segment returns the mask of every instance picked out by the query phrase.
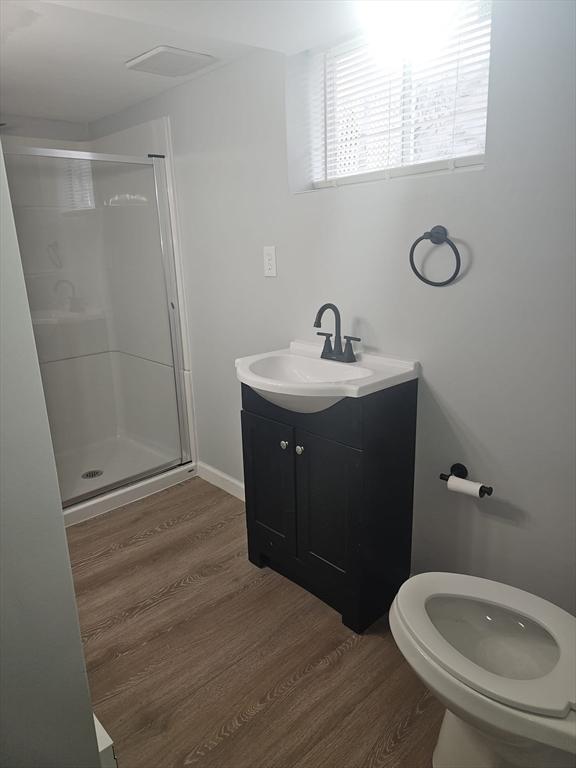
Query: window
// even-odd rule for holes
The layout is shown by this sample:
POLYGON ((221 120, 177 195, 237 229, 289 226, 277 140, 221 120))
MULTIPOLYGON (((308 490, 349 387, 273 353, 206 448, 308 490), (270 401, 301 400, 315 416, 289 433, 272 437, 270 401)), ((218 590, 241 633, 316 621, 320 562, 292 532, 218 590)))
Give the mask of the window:
MULTIPOLYGON (((391 17, 387 28, 388 40, 378 42, 366 35, 308 58, 310 153, 312 186, 323 186, 343 179, 354 180, 365 174, 395 175, 482 163, 485 147, 491 24, 491 0, 451 0, 442 4, 449 14, 439 30, 423 29, 424 36, 418 37, 416 27, 420 19, 406 19, 407 33, 404 38, 391 17), (412 34, 419 48, 409 43, 412 34)), ((426 7, 432 9, 441 3, 429 0, 426 7)), ((405 3, 405 7, 414 10, 415 4, 405 3)))

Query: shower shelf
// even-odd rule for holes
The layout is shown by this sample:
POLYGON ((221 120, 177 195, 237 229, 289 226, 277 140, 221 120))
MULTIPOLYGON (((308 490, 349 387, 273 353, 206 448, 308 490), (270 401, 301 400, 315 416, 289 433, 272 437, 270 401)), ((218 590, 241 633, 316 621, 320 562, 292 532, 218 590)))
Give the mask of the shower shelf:
POLYGON ((73 312, 62 310, 50 310, 43 312, 34 311, 31 313, 33 325, 46 325, 84 322, 88 321, 104 319, 106 315, 102 312, 73 312))

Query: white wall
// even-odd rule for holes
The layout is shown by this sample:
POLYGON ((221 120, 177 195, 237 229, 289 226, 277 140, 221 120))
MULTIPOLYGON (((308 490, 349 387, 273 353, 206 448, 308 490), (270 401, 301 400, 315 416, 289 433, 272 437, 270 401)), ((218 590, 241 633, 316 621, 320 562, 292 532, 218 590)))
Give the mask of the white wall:
POLYGON ((2 648, 0 674, 0 719, 2 723, 0 746, 0 763, 7 768, 89 768, 99 765, 99 761, 61 508, 54 460, 23 276, 3 161, 0 155, 1 265, 0 329, 1 333, 0 434, 0 543, 1 547, 0 644, 2 648))
POLYGON ((424 369, 420 393, 414 531, 414 569, 462 570, 515 584, 569 607, 574 605, 574 101, 574 4, 554 0, 495 3, 486 169, 482 170, 369 183, 298 195, 288 194, 283 85, 284 58, 262 52, 91 126, 97 137, 167 114, 171 121, 183 249, 189 259, 186 272, 200 459, 237 478, 241 477, 239 385, 234 376, 234 357, 286 345, 293 337, 310 336, 315 310, 325 300, 335 301, 343 310, 344 326, 382 352, 421 360, 424 369), (408 266, 408 250, 415 237, 440 222, 460 241, 467 267, 464 279, 447 289, 433 289, 415 280, 408 266), (436 476, 458 459, 469 465, 473 476, 495 486, 497 498, 480 502, 449 494, 436 476), (262 278, 262 245, 277 244, 280 276, 275 280, 262 278))
POLYGON ((76 142, 86 140, 89 134, 88 124, 42 118, 38 118, 2 113, 1 121, 7 124, 2 128, 2 137, 42 137, 49 140, 76 142))

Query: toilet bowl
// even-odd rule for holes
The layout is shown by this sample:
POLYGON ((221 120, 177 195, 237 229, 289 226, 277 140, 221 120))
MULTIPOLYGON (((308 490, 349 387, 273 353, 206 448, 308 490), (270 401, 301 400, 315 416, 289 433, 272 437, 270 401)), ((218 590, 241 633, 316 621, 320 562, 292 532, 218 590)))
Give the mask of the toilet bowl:
POLYGON ((417 674, 447 708, 433 758, 433 768, 576 768, 576 619, 560 608, 536 596, 507 585, 467 575, 446 573, 425 573, 413 577, 402 585, 390 610, 390 627, 399 649, 417 674))

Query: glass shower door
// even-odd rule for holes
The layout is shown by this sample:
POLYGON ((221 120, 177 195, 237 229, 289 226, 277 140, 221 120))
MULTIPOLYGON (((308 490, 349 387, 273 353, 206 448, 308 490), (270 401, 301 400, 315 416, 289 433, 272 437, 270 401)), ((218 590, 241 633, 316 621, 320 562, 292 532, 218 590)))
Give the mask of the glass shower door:
POLYGON ((143 158, 137 161, 77 153, 42 150, 43 154, 7 155, 9 182, 58 471, 62 499, 65 506, 175 466, 188 459, 186 419, 177 335, 179 334, 169 227, 158 204, 166 206, 162 161, 143 158))

